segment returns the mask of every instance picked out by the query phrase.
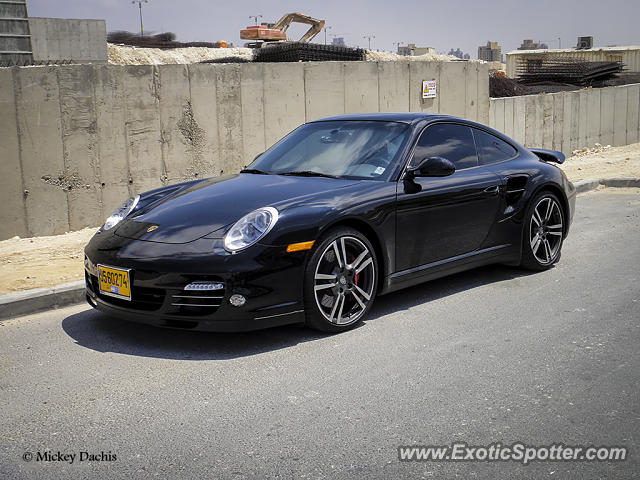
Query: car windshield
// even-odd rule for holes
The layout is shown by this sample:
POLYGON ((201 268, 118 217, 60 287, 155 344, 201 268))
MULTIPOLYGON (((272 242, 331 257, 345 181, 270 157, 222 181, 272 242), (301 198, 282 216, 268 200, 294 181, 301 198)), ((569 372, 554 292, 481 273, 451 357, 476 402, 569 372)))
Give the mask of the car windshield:
POLYGON ((409 125, 397 122, 367 121, 328 121, 306 124, 295 130, 255 160, 244 172, 251 173, 262 173, 384 180, 388 178, 409 135, 409 125))

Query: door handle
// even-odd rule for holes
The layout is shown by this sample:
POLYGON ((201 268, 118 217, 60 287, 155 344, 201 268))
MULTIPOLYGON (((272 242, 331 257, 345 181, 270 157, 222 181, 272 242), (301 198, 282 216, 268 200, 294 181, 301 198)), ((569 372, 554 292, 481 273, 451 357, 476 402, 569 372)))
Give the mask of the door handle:
POLYGON ((484 189, 484 193, 491 194, 493 194, 498 193, 499 189, 500 188, 496 185, 492 186, 491 186, 484 189))

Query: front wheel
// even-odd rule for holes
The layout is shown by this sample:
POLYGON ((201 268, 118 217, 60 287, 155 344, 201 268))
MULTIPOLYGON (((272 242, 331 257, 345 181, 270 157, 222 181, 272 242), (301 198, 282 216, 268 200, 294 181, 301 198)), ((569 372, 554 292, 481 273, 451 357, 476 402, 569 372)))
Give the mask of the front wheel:
POLYGON ((556 263, 560 257, 565 227, 563 211, 557 196, 550 192, 544 191, 535 197, 530 204, 525 217, 523 236, 523 253, 521 265, 526 268, 539 271, 548 269, 556 263))
POLYGON ((316 244, 305 271, 305 308, 307 323, 310 327, 327 332, 339 332, 347 330, 358 324, 369 310, 374 300, 378 278, 378 265, 374 249, 366 237, 357 230, 343 227, 331 231, 321 237, 316 244))

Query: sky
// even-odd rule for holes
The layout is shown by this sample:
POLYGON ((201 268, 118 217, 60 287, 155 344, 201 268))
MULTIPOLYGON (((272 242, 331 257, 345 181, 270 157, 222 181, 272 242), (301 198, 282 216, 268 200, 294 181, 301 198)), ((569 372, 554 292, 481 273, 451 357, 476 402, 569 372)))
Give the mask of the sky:
MULTIPOLYGON (((349 46, 368 47, 368 40, 362 37, 373 35, 370 46, 374 50, 396 51, 396 43, 434 47, 439 53, 459 48, 477 59, 477 47, 489 41, 498 41, 504 54, 518 47, 524 38, 543 41, 553 48, 559 46, 558 36, 563 48, 577 45, 577 36, 594 36, 594 45, 640 45, 640 0, 579 0, 499 0, 495 1, 459 0, 432 1, 426 0, 404 0, 398 3, 387 0, 313 0, 226 1, 204 0, 149 0, 142 7, 145 32, 175 32, 179 41, 211 41, 224 40, 240 47, 244 42, 239 39, 239 30, 253 23, 249 15, 262 15, 261 21, 275 21, 288 12, 300 12, 326 21, 328 43, 335 36, 343 37, 349 46)), ((140 32, 139 7, 130 0, 27 0, 29 16, 106 19, 107 31, 122 30, 140 32)), ((306 30, 304 25, 294 25, 288 30, 298 39, 306 30)), ((325 31, 316 36, 315 42, 324 42, 325 31)))

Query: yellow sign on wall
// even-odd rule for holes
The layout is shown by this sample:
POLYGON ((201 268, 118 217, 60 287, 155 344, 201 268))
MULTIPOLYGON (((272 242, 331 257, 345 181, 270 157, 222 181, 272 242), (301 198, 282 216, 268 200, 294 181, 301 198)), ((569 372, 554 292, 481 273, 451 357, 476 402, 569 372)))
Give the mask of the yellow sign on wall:
POLYGON ((422 97, 423 99, 432 98, 436 98, 437 90, 437 84, 436 80, 424 80, 423 83, 422 91, 423 91, 422 97))

